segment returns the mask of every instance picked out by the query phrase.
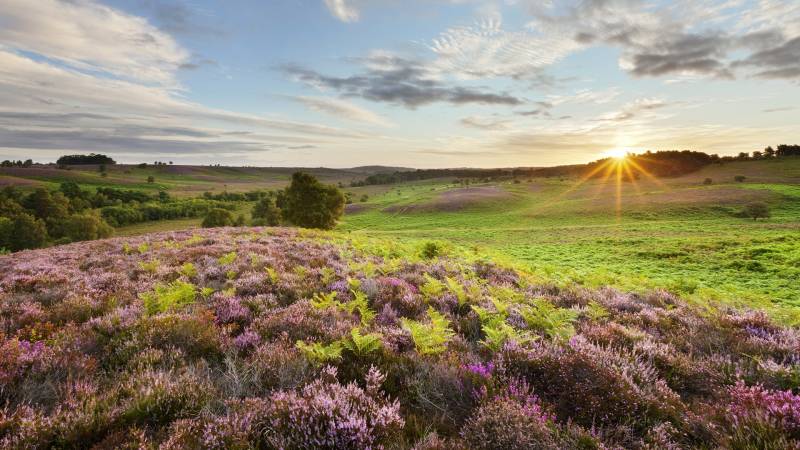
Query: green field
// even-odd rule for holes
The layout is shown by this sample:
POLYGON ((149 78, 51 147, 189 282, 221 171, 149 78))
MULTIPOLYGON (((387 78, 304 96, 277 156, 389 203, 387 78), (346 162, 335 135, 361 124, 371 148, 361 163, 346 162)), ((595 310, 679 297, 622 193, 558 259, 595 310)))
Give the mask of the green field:
MULTIPOLYGON (((437 240, 520 266, 554 283, 577 282, 591 287, 609 285, 631 290, 666 289, 691 300, 761 307, 792 323, 800 322, 800 203, 800 159, 777 160, 735 162, 711 166, 685 177, 655 180, 644 177, 634 182, 618 182, 614 176, 582 182, 574 178, 527 178, 461 186, 448 179, 384 186, 346 188, 357 198, 368 193, 368 202, 349 205, 339 230, 380 239, 408 241, 437 240), (744 205, 757 200, 768 204, 773 217, 756 221, 735 216, 744 205), (742 184, 733 180, 738 174, 748 177, 742 184), (710 186, 702 182, 707 178, 714 180, 710 186)), ((165 166, 157 167, 113 166, 105 178, 95 170, 87 170, 17 169, 0 171, 0 184, 56 186, 65 179, 73 179, 84 187, 113 186, 147 190, 163 189, 177 196, 194 196, 203 192, 238 191, 281 188, 288 182, 292 169, 165 166), (156 183, 146 183, 148 174, 156 177, 156 183)), ((138 224, 116 230, 119 236, 200 226, 200 218, 138 224)), ((373 172, 372 168, 342 170, 316 169, 308 170, 328 183, 347 183, 373 172)), ((237 212, 247 213, 252 205, 242 202, 237 212)))
POLYGON ((519 183, 481 184, 463 188, 441 182, 395 186, 346 217, 340 228, 351 232, 390 239, 432 239, 443 240, 516 263, 554 282, 574 281, 591 286, 611 285, 634 290, 664 288, 691 299, 763 307, 794 323, 800 316, 800 208, 800 160, 739 162, 713 166, 683 178, 622 182, 618 207, 616 179, 594 180, 578 185, 579 179, 524 179, 519 183), (756 221, 735 216, 750 201, 762 201, 771 206, 772 218, 756 221), (735 174, 747 176, 745 183, 735 183, 735 174), (703 185, 705 177, 715 180, 712 185, 703 185))

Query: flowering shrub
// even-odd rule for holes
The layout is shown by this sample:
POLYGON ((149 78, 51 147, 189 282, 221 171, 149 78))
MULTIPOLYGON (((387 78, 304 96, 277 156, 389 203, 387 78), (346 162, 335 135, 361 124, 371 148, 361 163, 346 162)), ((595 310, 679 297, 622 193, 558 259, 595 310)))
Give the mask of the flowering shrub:
POLYGON ((403 427, 404 422, 399 413, 399 403, 387 400, 379 391, 385 377, 375 368, 370 369, 366 381, 366 391, 351 383, 343 386, 336 381, 336 368, 328 367, 322 371, 322 378, 306 386, 299 392, 278 392, 272 395, 264 429, 268 441, 279 448, 361 449, 366 448, 380 448, 403 427))
POLYGON ((416 246, 365 241, 337 234, 283 229, 226 229, 177 232, 89 242, 0 257, 0 448, 381 448, 800 448, 800 329, 779 325, 759 311, 701 310, 662 290, 643 294, 541 284, 513 269, 445 254, 429 260, 420 257, 416 246))

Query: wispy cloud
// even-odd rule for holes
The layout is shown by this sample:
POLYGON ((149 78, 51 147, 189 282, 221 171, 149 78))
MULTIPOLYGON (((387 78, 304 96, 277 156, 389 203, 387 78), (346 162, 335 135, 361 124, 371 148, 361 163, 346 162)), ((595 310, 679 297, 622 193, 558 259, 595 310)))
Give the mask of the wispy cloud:
POLYGON ((5 0, 1 12, 0 40, 4 47, 42 55, 78 70, 94 73, 104 73, 125 79, 176 87, 175 69, 188 62, 190 55, 171 37, 142 19, 91 1, 23 0, 5 0))
POLYGON ((312 69, 294 65, 283 66, 282 70, 291 77, 312 87, 325 90, 335 90, 346 96, 360 97, 372 101, 398 104, 412 109, 424 105, 440 102, 453 104, 520 105, 524 100, 506 93, 496 93, 483 89, 446 83, 438 78, 425 63, 385 53, 376 53, 360 60, 366 70, 355 75, 340 77, 324 75, 312 69))
POLYGON ((320 112, 336 117, 352 121, 384 126, 390 126, 389 122, 381 116, 369 110, 349 102, 339 99, 327 97, 298 96, 291 99, 301 103, 312 110, 320 112))
POLYGON ((325 4, 333 16, 344 22, 354 22, 358 20, 360 16, 359 10, 358 9, 352 0, 324 0, 325 4))

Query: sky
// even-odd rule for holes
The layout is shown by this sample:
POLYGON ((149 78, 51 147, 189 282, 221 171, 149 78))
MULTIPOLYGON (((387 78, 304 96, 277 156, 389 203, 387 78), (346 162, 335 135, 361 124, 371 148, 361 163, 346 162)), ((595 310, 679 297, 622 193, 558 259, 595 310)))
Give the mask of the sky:
POLYGON ((267 0, 0 0, 0 158, 54 161, 60 154, 105 153, 122 162, 173 161, 178 164, 326 167, 377 165, 425 168, 543 166, 591 162, 612 152, 687 149, 727 155, 800 140, 800 2, 795 0, 267 0))

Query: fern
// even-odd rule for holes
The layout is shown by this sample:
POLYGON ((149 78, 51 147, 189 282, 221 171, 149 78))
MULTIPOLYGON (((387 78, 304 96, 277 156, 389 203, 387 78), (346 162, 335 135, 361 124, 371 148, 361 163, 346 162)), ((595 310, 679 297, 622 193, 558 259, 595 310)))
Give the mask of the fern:
POLYGON ((548 301, 543 299, 539 299, 534 301, 532 306, 528 306, 520 309, 520 314, 531 329, 537 330, 554 339, 567 339, 574 335, 575 331, 573 323, 577 320, 578 312, 572 309, 558 308, 548 301))
POLYGON ((493 326, 506 320, 509 315, 510 305, 496 298, 490 298, 493 305, 493 310, 478 306, 473 305, 472 308, 478 315, 482 325, 486 325, 493 326))
POLYGON ((376 315, 376 313, 369 308, 367 297, 363 292, 357 291, 359 292, 353 292, 354 299, 341 305, 342 309, 352 314, 358 312, 362 325, 368 325, 373 320, 376 315))
POLYGON ((150 248, 149 244, 145 243, 141 243, 137 248, 137 251, 141 254, 143 254, 147 252, 150 248))
POLYGON ((339 292, 333 291, 327 294, 323 293, 315 293, 310 303, 314 308, 319 309, 326 309, 330 307, 336 306, 340 305, 336 298, 339 292))
POLYGON ((304 342, 305 341, 298 340, 295 345, 305 356, 309 360, 314 363, 319 365, 327 362, 341 359, 341 355, 343 348, 342 342, 336 341, 328 345, 325 345, 317 342, 309 344, 304 342))
POLYGON ((445 282, 449 291, 457 298, 459 306, 462 306, 468 302, 468 298, 467 293, 462 285, 457 281, 449 277, 445 277, 445 282))
POLYGON ((491 350, 496 352, 502 349, 503 345, 509 341, 514 341, 521 344, 528 342, 533 338, 527 333, 519 331, 505 322, 496 322, 489 324, 485 324, 482 328, 485 338, 481 343, 491 350))
POLYGON ((331 283, 333 280, 335 276, 335 271, 332 269, 328 267, 323 267, 320 272, 321 276, 321 281, 323 285, 327 285, 331 283))
POLYGON ((419 289, 420 291, 426 299, 431 299, 440 296, 445 290, 445 285, 440 281, 434 278, 427 274, 424 274, 425 283, 420 286, 419 289))
POLYGON ((270 267, 266 267, 265 272, 266 270, 268 280, 270 283, 274 285, 278 283, 280 279, 278 272, 274 269, 270 267))
POLYGON ((597 322, 601 321, 609 317, 609 311, 599 303, 593 300, 589 302, 589 303, 585 310, 586 316, 591 320, 597 322))
POLYGON ((200 295, 205 298, 207 298, 214 293, 214 289, 210 287, 203 287, 200 292, 200 295))
POLYGON ((506 286, 489 286, 489 292, 492 297, 498 301, 502 302, 504 304, 513 304, 522 303, 525 299, 524 294, 506 286))
POLYGON ((146 312, 151 315, 179 309, 194 302, 196 298, 196 287, 190 283, 180 281, 176 281, 168 285, 160 284, 155 286, 153 291, 141 294, 140 297, 143 300, 146 312))
POLYGON ((302 280, 306 279, 308 274, 308 270, 305 266, 298 265, 293 268, 293 273, 301 280, 302 280))
POLYGON ((219 258, 218 259, 218 263, 223 266, 229 265, 236 261, 237 257, 237 253, 235 251, 226 254, 219 258))
POLYGON ((361 282, 359 279, 349 278, 347 280, 348 288, 349 288, 351 292, 359 291, 361 287, 361 282))
POLYGON ((445 351, 447 342, 453 337, 454 333, 449 327, 449 321, 440 313, 431 307, 428 310, 428 315, 430 319, 430 324, 426 324, 405 318, 401 319, 403 329, 409 331, 418 353, 422 355, 438 354, 445 351))
POLYGON ((364 356, 370 353, 380 350, 382 346, 381 335, 377 333, 362 334, 358 327, 351 330, 351 338, 343 342, 344 347, 359 356, 364 356))
POLYGON ((402 261, 398 258, 392 258, 390 259, 386 259, 382 265, 378 269, 381 274, 385 276, 389 275, 389 274, 397 272, 401 269, 402 265, 402 261))
POLYGON ((196 276, 197 275, 197 271, 193 263, 187 263, 183 265, 182 265, 178 272, 182 275, 188 278, 191 278, 196 276))
POLYGON ((152 260, 147 262, 139 262, 139 268, 144 271, 151 273, 156 273, 161 264, 159 260, 155 259, 152 260))

